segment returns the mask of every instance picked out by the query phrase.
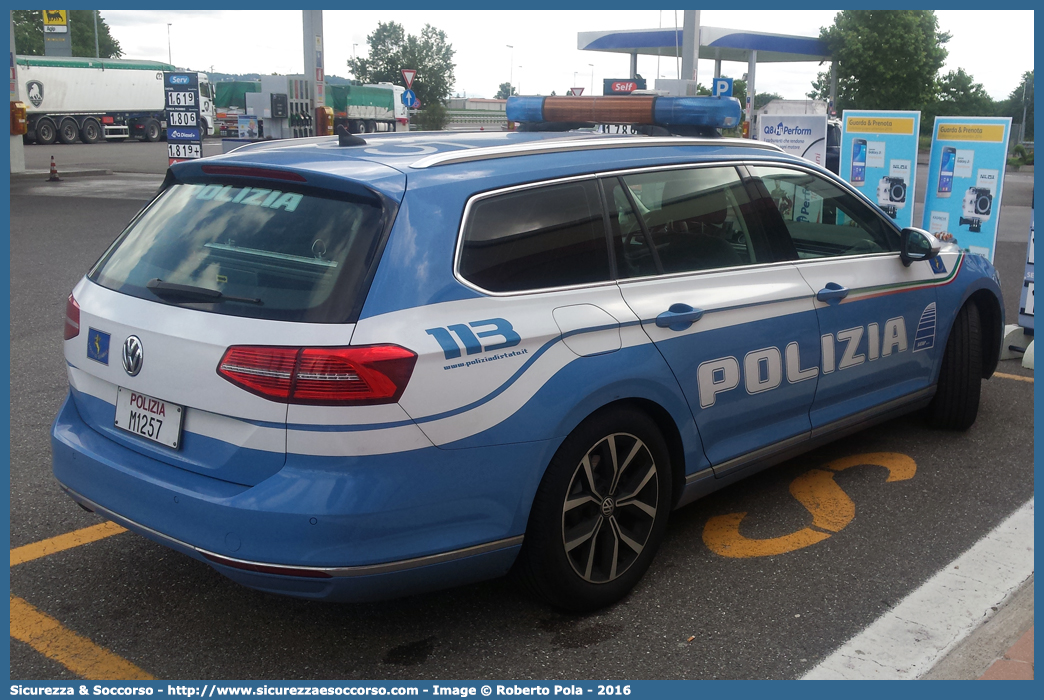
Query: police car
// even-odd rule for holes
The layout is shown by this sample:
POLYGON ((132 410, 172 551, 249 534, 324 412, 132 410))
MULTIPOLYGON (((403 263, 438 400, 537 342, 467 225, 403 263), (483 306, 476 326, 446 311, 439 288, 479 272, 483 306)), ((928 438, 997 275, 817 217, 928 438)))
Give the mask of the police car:
POLYGON ((673 510, 759 470, 874 423, 922 408, 936 426, 966 430, 976 418, 980 383, 997 365, 1003 316, 997 273, 987 261, 915 229, 902 230, 860 193, 829 173, 766 144, 720 137, 715 130, 737 124, 740 106, 732 98, 512 98, 508 116, 523 126, 518 132, 350 135, 249 145, 226 155, 173 165, 160 190, 76 286, 68 300, 64 339, 70 391, 53 425, 53 473, 75 502, 255 589, 317 599, 367 601, 516 573, 537 594, 561 609, 588 610, 620 600, 647 571, 673 510), (637 124, 629 135, 570 129, 578 124, 637 124))

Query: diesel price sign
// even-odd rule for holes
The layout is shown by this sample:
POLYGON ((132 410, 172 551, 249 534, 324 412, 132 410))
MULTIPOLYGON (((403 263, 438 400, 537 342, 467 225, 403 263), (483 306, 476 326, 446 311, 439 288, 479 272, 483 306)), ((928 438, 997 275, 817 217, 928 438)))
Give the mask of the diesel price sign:
POLYGON ((202 132, 200 128, 200 99, 197 75, 192 73, 164 72, 164 81, 166 108, 168 165, 190 159, 202 158, 202 132))

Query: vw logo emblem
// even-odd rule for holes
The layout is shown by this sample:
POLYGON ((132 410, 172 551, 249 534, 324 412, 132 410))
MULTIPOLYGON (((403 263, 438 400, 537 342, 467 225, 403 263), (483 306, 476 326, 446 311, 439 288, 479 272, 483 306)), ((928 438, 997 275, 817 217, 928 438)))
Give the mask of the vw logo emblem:
POLYGON ((614 500, 610 497, 606 497, 603 501, 601 505, 601 512, 604 517, 608 517, 612 516, 615 510, 615 505, 614 500))
POLYGON ((136 336, 132 335, 127 338, 123 345, 122 354, 122 362, 125 370, 129 376, 136 376, 140 372, 143 362, 143 347, 140 339, 136 336))

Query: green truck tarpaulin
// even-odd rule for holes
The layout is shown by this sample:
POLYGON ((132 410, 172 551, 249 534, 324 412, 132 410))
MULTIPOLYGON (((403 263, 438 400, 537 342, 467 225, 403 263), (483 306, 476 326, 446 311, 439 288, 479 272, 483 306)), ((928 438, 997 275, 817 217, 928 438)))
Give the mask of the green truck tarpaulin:
POLYGON ((215 93, 215 109, 220 110, 235 106, 244 110, 246 106, 245 95, 252 92, 260 92, 260 81, 226 81, 214 83, 215 93))
POLYGON ((345 113, 349 103, 354 106, 379 107, 394 113, 394 92, 391 88, 347 85, 326 85, 325 105, 333 108, 335 113, 345 113))

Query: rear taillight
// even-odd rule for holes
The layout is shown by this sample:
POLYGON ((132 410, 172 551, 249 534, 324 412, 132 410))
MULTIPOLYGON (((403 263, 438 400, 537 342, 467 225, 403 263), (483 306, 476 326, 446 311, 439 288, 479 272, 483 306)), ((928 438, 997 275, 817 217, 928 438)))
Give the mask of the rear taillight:
POLYGON ((415 353, 395 345, 370 346, 327 348, 298 348, 255 346, 235 346, 228 348, 218 366, 218 374, 235 385, 270 400, 298 404, 321 405, 371 405, 397 402, 411 377, 417 357, 415 353))
POLYGON ((293 372, 300 348, 232 346, 226 351, 218 367, 219 375, 248 391, 273 400, 287 401, 292 383, 293 372))
POLYGON ((71 293, 67 300, 64 330, 64 339, 69 340, 76 337, 79 333, 80 327, 80 307, 71 293))

